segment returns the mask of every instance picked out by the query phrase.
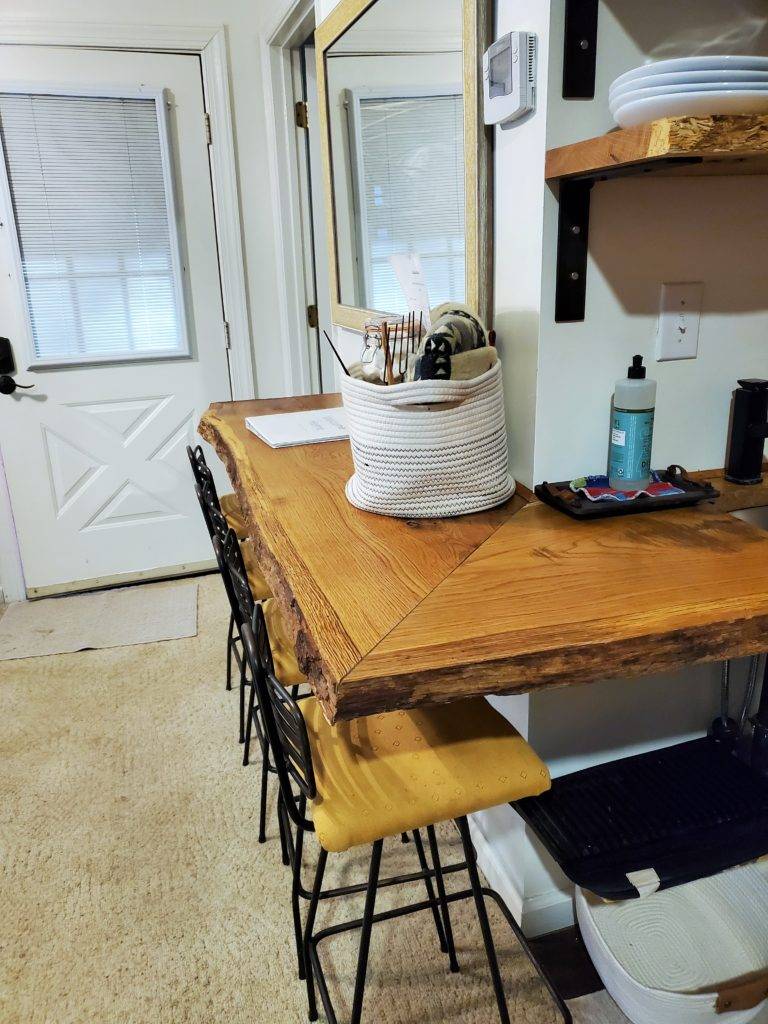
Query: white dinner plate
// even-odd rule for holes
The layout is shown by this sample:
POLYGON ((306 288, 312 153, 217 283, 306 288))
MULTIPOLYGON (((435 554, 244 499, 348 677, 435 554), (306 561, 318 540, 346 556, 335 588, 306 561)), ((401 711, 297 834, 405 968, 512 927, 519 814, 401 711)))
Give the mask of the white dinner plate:
POLYGON ((621 127, 628 128, 663 118, 723 114, 737 115, 768 114, 768 91, 714 91, 713 92, 683 93, 658 96, 630 101, 615 111, 614 118, 621 127))
POLYGON ((651 75, 682 72, 730 70, 751 71, 768 71, 768 57, 727 55, 725 56, 704 56, 672 59, 646 64, 631 70, 618 77, 612 84, 613 89, 633 79, 651 75))
POLYGON ((612 114, 631 101, 659 96, 714 92, 768 92, 768 82, 763 83, 729 83, 695 84, 683 87, 673 85, 636 89, 630 91, 611 100, 609 107, 612 114))
POLYGON ((683 87, 692 84, 715 84, 749 82, 759 83, 768 82, 768 72, 734 70, 720 71, 705 71, 683 72, 644 76, 610 88, 609 93, 609 100, 639 88, 658 87, 665 85, 674 85, 683 87))

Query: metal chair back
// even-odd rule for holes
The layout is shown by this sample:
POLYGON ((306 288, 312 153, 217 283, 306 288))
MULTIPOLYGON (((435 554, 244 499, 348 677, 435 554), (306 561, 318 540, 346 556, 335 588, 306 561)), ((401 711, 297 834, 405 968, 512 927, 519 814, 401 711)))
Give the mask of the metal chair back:
POLYGON ((238 627, 242 622, 251 622, 256 605, 251 588, 237 535, 233 529, 227 528, 222 539, 218 532, 213 536, 214 550, 220 545, 220 549, 226 573, 229 580, 236 604, 233 610, 238 627))
POLYGON ((266 623, 261 605, 256 605, 251 620, 242 622, 241 631, 246 659, 257 687, 258 701, 262 713, 274 764, 286 808, 291 819, 301 828, 313 830, 312 824, 299 813, 293 789, 294 785, 303 797, 312 802, 317 793, 310 743, 306 723, 298 703, 275 677, 266 623))

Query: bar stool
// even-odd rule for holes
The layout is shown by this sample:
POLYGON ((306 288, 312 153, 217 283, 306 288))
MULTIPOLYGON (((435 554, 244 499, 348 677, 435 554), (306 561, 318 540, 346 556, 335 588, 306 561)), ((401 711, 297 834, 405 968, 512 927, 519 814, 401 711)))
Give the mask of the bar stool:
MULTIPOLYGON (((234 530, 227 528, 222 539, 218 530, 212 538, 213 548, 226 585, 233 616, 238 626, 238 634, 242 636, 240 625, 244 618, 254 616, 257 606, 261 612, 262 605, 255 600, 251 578, 244 560, 242 548, 234 530)), ((252 733, 255 728, 262 756, 261 770, 259 826, 258 843, 264 843, 266 839, 266 812, 269 773, 274 770, 270 762, 268 737, 262 721, 252 672, 248 672, 248 661, 243 655, 241 665, 240 688, 240 705, 242 740, 244 744, 243 765, 249 764, 252 733), (246 690, 248 694, 247 710, 245 704, 246 690)), ((295 697, 306 677, 300 672, 291 641, 274 598, 268 598, 263 603, 270 625, 276 661, 287 685, 291 686, 295 697)), ((286 841, 281 822, 281 837, 284 864, 289 864, 286 841)))
MULTIPOLYGON (((218 535, 223 543, 227 530, 232 528, 240 539, 246 536, 245 524, 235 494, 225 495, 220 501, 212 473, 206 461, 202 448, 199 444, 194 450, 189 445, 186 449, 195 481, 195 488, 207 530, 211 539, 218 535)), ((231 611, 227 635, 226 676, 226 689, 231 690, 233 660, 237 665, 241 678, 241 716, 240 743, 244 741, 243 689, 242 675, 244 668, 238 647, 240 640, 236 611, 237 602, 232 599, 227 571, 220 563, 219 568, 230 603, 231 611)), ((271 597, 271 591, 260 569, 253 547, 249 540, 244 540, 242 549, 251 587, 255 600, 262 600, 271 597)))
MULTIPOLYGON (((470 899, 474 900, 501 1023, 511 1024, 484 899, 494 899, 542 979, 566 1024, 572 1022, 568 1009, 527 944, 521 930, 497 893, 481 885, 466 816, 471 813, 545 791, 551 786, 547 768, 517 731, 482 698, 462 701, 460 713, 451 705, 392 712, 330 727, 314 697, 297 702, 274 675, 263 610, 256 605, 252 620, 241 623, 244 654, 249 664, 281 792, 282 806, 297 828, 297 836, 316 831, 320 852, 299 954, 306 976, 309 1020, 317 1021, 316 981, 329 1024, 338 1024, 318 954, 319 942, 354 928, 361 931, 351 1023, 361 1023, 372 925, 425 910, 439 911, 449 948, 451 969, 457 969, 448 904, 470 899), (419 873, 416 878, 435 877, 438 897, 383 912, 375 913, 377 890, 392 880, 379 878, 384 838, 453 819, 462 839, 470 889, 447 895, 440 870, 419 873), (328 854, 368 844, 372 846, 363 918, 314 932, 314 928, 328 854), (308 803, 312 811, 312 821, 305 816, 308 803)), ((435 847, 432 851, 436 866, 440 857, 435 847)))
MULTIPOLYGON (((265 624, 262 637, 267 649, 272 671, 291 692, 293 699, 299 699, 299 689, 307 680, 299 668, 292 640, 274 597, 260 602, 265 624)), ((233 530, 227 529, 222 543, 220 530, 212 541, 217 560, 228 586, 228 592, 237 624, 253 619, 257 603, 254 599, 247 565, 243 557, 243 551, 233 530)), ((252 726, 256 730, 262 754, 259 843, 265 842, 265 824, 269 774, 275 770, 269 759, 269 742, 261 719, 252 673, 243 677, 245 686, 250 685, 250 697, 246 715, 244 764, 248 763, 252 726)), ((298 916, 298 897, 309 899, 310 893, 300 885, 301 855, 301 838, 294 844, 288 817, 279 797, 278 812, 283 865, 297 867, 294 878, 293 895, 294 909, 298 916)), ((427 869, 421 836, 415 832, 414 840, 422 868, 427 869)), ((448 949, 441 934, 441 948, 448 949)), ((300 974, 303 979, 303 962, 300 962, 300 974)), ((408 837, 403 833, 402 841, 407 843, 408 837)))
POLYGON ((230 493, 219 497, 216 492, 215 483, 201 446, 197 445, 194 449, 187 444, 186 450, 196 483, 201 487, 206 483, 210 483, 217 502, 230 527, 234 529, 240 539, 245 540, 248 534, 244 518, 236 494, 230 493))

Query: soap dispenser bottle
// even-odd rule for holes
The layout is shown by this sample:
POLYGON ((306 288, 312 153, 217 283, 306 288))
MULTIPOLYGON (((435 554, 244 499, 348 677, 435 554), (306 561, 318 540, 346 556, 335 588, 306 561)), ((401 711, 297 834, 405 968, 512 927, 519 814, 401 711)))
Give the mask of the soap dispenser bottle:
POLYGON ((612 405, 608 476, 611 487, 622 491, 641 490, 648 486, 650 481, 652 445, 657 383, 646 378, 646 369, 643 365, 642 355, 635 355, 626 377, 616 382, 612 405))

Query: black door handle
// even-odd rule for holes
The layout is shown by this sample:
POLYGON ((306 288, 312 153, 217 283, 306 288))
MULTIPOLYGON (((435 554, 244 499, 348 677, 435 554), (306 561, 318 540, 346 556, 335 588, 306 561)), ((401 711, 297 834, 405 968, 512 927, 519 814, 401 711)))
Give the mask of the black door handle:
POLYGON ((0 394, 10 395, 14 393, 17 388, 26 390, 34 388, 35 384, 27 385, 21 385, 16 382, 14 378, 8 375, 0 375, 0 394))

